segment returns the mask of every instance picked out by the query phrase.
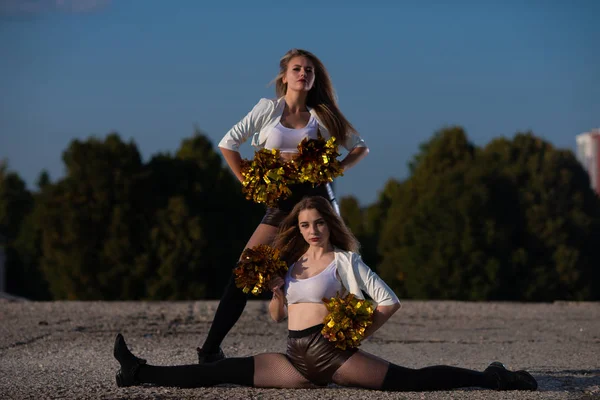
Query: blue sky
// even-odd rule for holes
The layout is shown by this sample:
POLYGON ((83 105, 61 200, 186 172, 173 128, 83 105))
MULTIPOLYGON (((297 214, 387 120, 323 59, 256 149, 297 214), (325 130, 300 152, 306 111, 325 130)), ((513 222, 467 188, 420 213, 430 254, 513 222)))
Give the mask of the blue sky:
MULTIPOLYGON (((364 206, 376 200, 387 179, 407 177, 407 164, 422 142, 445 125, 461 124, 475 144, 484 145, 497 136, 512 137, 517 131, 530 130, 561 148, 575 149, 575 135, 600 126, 600 2, 590 0, 556 1, 437 1, 349 1, 296 2, 276 1, 36 0, 2 0, 0 10, 0 158, 8 158, 10 168, 18 173, 32 186, 41 170, 46 168, 55 180, 63 175, 61 155, 71 140, 118 131, 124 140, 134 139, 146 161, 153 153, 176 150, 183 139, 191 135, 196 124, 216 145, 224 133, 250 110, 261 97, 274 97, 274 87, 268 85, 277 73, 279 58, 292 47, 309 49, 322 59, 332 76, 342 110, 366 140, 372 153, 337 183, 338 196, 355 195, 364 206)), ((242 155, 250 157, 253 149, 246 143, 242 155)))

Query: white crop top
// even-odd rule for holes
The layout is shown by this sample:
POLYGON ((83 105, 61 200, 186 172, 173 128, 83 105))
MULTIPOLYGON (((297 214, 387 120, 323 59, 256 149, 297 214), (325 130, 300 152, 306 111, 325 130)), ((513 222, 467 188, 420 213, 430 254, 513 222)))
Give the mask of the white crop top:
POLYGON ((279 122, 272 128, 268 136, 264 147, 269 150, 274 149, 278 149, 282 152, 289 153, 297 153, 298 151, 297 146, 304 138, 317 139, 319 126, 317 120, 311 115, 310 119, 305 127, 298 129, 287 128, 279 122))
POLYGON ((290 275, 294 265, 289 268, 285 278, 284 291, 288 304, 303 303, 322 303, 323 298, 330 298, 336 296, 336 292, 342 293, 344 289, 341 282, 338 280, 336 272, 337 270, 335 260, 326 268, 318 274, 309 278, 303 279, 295 279, 290 275))

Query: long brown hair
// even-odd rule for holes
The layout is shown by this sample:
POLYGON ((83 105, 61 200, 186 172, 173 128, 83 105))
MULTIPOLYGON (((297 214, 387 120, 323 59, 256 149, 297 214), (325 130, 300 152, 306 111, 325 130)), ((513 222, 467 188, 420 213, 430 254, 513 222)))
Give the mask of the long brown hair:
POLYGON ((281 258, 290 265, 299 259, 307 250, 309 245, 304 239, 300 231, 299 226, 298 218, 301 211, 309 209, 313 209, 317 210, 328 226, 330 233, 329 241, 333 246, 346 251, 358 252, 360 247, 359 242, 335 211, 328 200, 321 196, 304 197, 293 209, 280 225, 278 232, 273 242, 273 246, 281 250, 281 258))
POLYGON ((355 129, 342 113, 338 107, 337 100, 330 76, 323 63, 312 53, 308 51, 300 49, 291 49, 280 59, 280 70, 275 80, 277 98, 284 96, 287 91, 287 84, 283 83, 283 77, 287 71, 290 60, 295 57, 300 56, 305 57, 313 63, 315 71, 315 81, 313 86, 308 93, 306 102, 308 107, 314 108, 317 115, 330 133, 333 136, 340 142, 344 142, 349 133, 356 133, 355 129))

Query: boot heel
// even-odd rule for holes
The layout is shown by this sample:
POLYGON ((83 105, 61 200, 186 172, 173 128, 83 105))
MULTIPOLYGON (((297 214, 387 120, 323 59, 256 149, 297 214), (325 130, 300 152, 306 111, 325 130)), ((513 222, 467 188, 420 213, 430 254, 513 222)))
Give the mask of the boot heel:
POLYGON ((113 354, 119 363, 121 368, 118 371, 116 375, 116 383, 118 387, 123 387, 139 385, 140 383, 137 379, 137 375, 141 366, 146 364, 146 360, 134 356, 129 350, 122 335, 118 334, 115 340, 113 354))
POLYGON ((124 387, 123 379, 120 370, 116 375, 116 383, 118 387, 124 387))

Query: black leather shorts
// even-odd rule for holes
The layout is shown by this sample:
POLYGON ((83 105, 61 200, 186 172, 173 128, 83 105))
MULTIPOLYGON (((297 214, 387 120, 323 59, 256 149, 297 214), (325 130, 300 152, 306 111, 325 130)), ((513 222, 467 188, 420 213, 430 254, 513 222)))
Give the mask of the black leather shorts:
POLYGON ((330 183, 313 187, 312 184, 307 183, 305 184, 290 185, 290 189, 292 193, 290 197, 284 200, 279 201, 276 208, 271 207, 267 208, 265 215, 260 223, 278 227, 291 211, 296 204, 305 197, 310 196, 321 196, 329 200, 338 213, 339 215, 339 207, 336 200, 330 183))
POLYGON ((320 386, 324 386, 332 382, 332 378, 334 374, 358 349, 352 349, 342 350, 337 348, 330 342, 322 336, 321 331, 324 324, 320 324, 300 331, 289 331, 286 356, 297 370, 312 383, 320 386))

